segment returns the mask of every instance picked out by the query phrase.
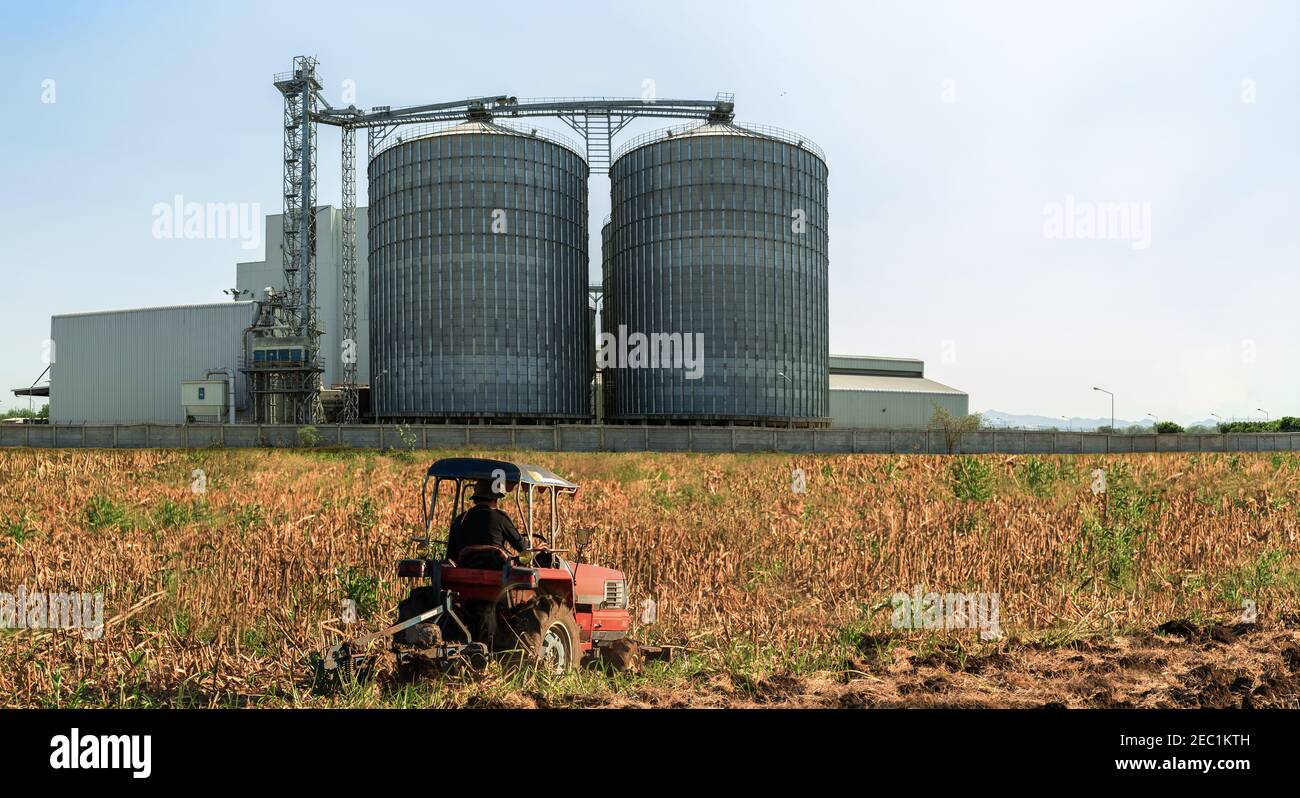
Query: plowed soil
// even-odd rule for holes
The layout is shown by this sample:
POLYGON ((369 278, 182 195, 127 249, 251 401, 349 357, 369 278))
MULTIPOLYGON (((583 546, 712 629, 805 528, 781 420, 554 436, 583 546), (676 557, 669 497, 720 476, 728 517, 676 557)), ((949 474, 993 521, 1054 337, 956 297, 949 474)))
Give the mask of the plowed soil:
POLYGON ((1300 708, 1300 628, 1261 628, 1251 625, 1199 627, 1189 622, 1173 622, 1149 633, 1050 647, 1012 644, 958 661, 942 652, 921 654, 904 646, 894 646, 884 660, 862 661, 843 673, 798 677, 776 675, 739 678, 720 673, 689 687, 643 687, 610 697, 557 697, 525 692, 492 704, 505 707, 556 706, 774 708, 1300 708))

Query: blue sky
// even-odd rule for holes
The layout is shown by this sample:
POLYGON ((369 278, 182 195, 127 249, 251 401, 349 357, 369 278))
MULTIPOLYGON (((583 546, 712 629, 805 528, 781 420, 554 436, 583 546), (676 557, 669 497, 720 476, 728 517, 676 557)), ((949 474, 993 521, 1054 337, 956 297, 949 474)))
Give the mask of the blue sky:
MULTIPOLYGON (((261 258, 234 240, 159 240, 152 235, 154 204, 173 200, 258 203, 264 212, 279 212, 281 101, 270 80, 299 53, 317 55, 330 97, 355 80, 358 106, 402 105, 487 94, 639 96, 648 78, 662 97, 711 98, 718 90, 735 92, 738 120, 796 129, 823 147, 830 165, 831 351, 924 357, 929 376, 970 392, 972 408, 1055 415, 1108 416, 1110 403, 1092 385, 1116 391, 1118 417, 1202 418, 1300 412, 1300 5, 1289 2, 685 3, 312 3, 304 25, 294 3, 7 5, 0 27, 0 95, 11 112, 0 151, 0 267, 7 289, 0 298, 2 407, 26 406, 7 391, 39 374, 51 313, 220 300, 238 261, 261 258), (1082 210, 1113 202, 1150 213, 1149 247, 1130 237, 1058 238, 1044 232, 1045 214, 1070 204, 1082 210)), ((321 168, 321 201, 338 202, 337 147, 331 130, 321 168)), ((608 181, 591 179, 593 229, 608 211, 608 181)))

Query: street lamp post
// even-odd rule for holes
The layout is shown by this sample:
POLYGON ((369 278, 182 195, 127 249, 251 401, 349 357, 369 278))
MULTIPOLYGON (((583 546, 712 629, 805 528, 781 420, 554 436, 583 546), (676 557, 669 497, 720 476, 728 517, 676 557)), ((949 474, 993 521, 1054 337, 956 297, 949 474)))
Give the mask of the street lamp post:
POLYGON ((373 389, 376 382, 381 378, 385 376, 389 373, 388 369, 384 369, 376 375, 372 375, 371 380, 371 391, 369 399, 372 418, 372 423, 378 423, 377 408, 377 403, 375 394, 373 389))
POLYGON ((1261 408, 1256 408, 1256 410, 1265 414, 1266 422, 1271 420, 1269 413, 1265 410, 1261 408))
POLYGON ((1094 387, 1093 390, 1102 392, 1108 394, 1111 400, 1111 424, 1110 428, 1112 433, 1116 432, 1115 427, 1114 404, 1114 393, 1098 387, 1094 387))
MULTIPOLYGON (((788 413, 792 415, 792 397, 789 396, 789 388, 781 392, 786 395, 787 414, 788 413)), ((777 376, 789 383, 792 388, 793 385, 793 380, 783 371, 778 371, 777 376)), ((792 417, 787 417, 787 424, 790 428, 793 426, 792 417)))

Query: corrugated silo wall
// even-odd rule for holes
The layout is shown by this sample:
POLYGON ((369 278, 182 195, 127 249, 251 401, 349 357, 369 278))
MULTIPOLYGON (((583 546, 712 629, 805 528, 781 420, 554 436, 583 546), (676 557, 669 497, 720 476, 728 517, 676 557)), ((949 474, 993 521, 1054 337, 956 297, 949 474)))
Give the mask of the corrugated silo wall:
POLYGON ((602 250, 602 292, 601 309, 599 322, 601 337, 596 350, 596 365, 601 374, 601 420, 610 413, 613 407, 613 372, 607 368, 601 357, 601 345, 616 333, 618 321, 616 298, 615 279, 612 267, 612 248, 610 238, 613 222, 607 220, 602 226, 601 232, 602 250))
POLYGON ((684 369, 614 369, 611 418, 778 422, 789 419, 825 424, 829 420, 827 270, 827 166, 820 157, 798 144, 752 134, 741 134, 729 124, 713 135, 706 126, 679 137, 662 138, 626 152, 612 165, 612 228, 609 235, 610 284, 605 287, 606 304, 629 333, 704 333, 703 376, 689 380, 684 369))
POLYGON ((556 143, 489 125, 467 125, 465 132, 446 132, 405 142, 378 153, 369 166, 371 383, 378 416, 389 419, 472 417, 589 418, 591 343, 587 336, 587 164, 579 154, 556 143))

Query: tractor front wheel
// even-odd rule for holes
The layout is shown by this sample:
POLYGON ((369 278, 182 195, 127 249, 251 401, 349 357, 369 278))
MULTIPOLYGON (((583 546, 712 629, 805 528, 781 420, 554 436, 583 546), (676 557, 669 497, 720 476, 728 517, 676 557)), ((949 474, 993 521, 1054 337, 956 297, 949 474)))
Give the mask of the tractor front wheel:
POLYGON ((581 659, 579 630, 572 610, 562 602, 550 596, 540 596, 520 607, 512 616, 510 627, 514 634, 517 646, 526 661, 532 663, 548 675, 561 675, 576 667, 581 659))

